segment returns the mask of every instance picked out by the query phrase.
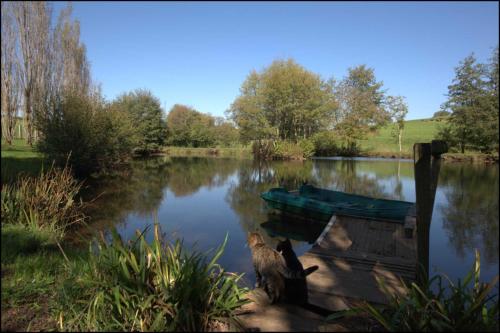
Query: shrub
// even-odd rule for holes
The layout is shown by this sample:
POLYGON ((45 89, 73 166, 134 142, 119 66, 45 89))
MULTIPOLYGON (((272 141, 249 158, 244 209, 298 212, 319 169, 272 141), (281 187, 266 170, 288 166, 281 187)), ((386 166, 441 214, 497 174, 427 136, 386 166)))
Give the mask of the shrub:
POLYGON ((279 140, 281 141, 275 141, 274 145, 274 149, 273 158, 276 159, 282 159, 286 160, 295 159, 303 159, 304 153, 300 145, 289 141, 285 141, 279 140))
POLYGON ((183 250, 181 242, 177 241, 174 245, 166 244, 160 234, 159 226, 155 223, 154 232, 154 240, 150 246, 146 241, 144 235, 147 229, 141 233, 137 232, 137 238, 126 245, 116 231, 112 230, 112 243, 105 242, 104 237, 96 244, 97 250, 90 253, 89 269, 83 274, 82 281, 89 286, 86 299, 81 302, 88 308, 60 326, 64 329, 79 329, 95 331, 206 331, 217 321, 225 321, 238 324, 233 312, 247 301, 242 296, 248 289, 238 287, 239 276, 225 272, 216 262, 223 252, 228 237, 209 262, 203 254, 195 252, 188 254, 183 250))
POLYGON ((267 159, 272 159, 274 154, 274 141, 272 140, 255 140, 252 144, 252 151, 254 158, 258 159, 269 160, 267 159))
POLYGON ((58 165, 64 165, 70 155, 69 162, 76 175, 85 176, 104 168, 108 168, 120 162, 129 155, 136 139, 136 134, 129 118, 120 114, 115 110, 105 107, 103 102, 78 95, 66 94, 50 115, 38 123, 41 131, 41 139, 38 145, 38 149, 46 154, 51 160, 55 160, 58 165))
POLYGON ((310 157, 314 155, 314 144, 309 139, 304 139, 296 143, 290 141, 280 140, 257 140, 253 142, 252 147, 254 158, 268 160, 272 159, 285 160, 302 160, 310 157))
POLYGON ((334 156, 338 155, 340 150, 339 145, 339 139, 333 132, 329 131, 323 131, 317 133, 313 135, 311 139, 314 145, 315 155, 318 156, 334 156))
POLYGON ((42 171, 38 177, 22 177, 15 183, 11 185, 3 184, 1 192, 1 206, 2 222, 10 224, 19 224, 34 230, 39 230, 46 231, 57 240, 63 238, 67 229, 74 224, 83 222, 86 218, 83 212, 85 205, 82 201, 75 200, 81 188, 82 184, 73 178, 70 168, 59 169, 52 166, 47 172, 42 171))
POLYGON ((450 124, 445 124, 443 125, 438 125, 437 129, 437 133, 435 139, 438 140, 442 140, 446 142, 450 150, 450 152, 458 152, 459 147, 459 143, 457 139, 457 136, 453 128, 450 124))
POLYGON ((302 156, 305 158, 309 158, 313 156, 315 152, 315 148, 314 144, 311 140, 307 139, 301 139, 298 144, 299 146, 302 150, 302 156))
POLYGON ((110 104, 110 108, 118 113, 122 117, 130 119, 133 124, 133 128, 136 138, 134 144, 134 148, 137 153, 146 155, 150 153, 157 152, 165 142, 167 128, 166 125, 159 99, 153 95, 151 91, 138 89, 120 96, 110 104))
MULTIPOLYGON (((405 296, 392 295, 382 281, 378 281, 381 288, 390 300, 389 305, 378 308, 365 302, 362 306, 353 310, 343 313, 348 314, 363 313, 369 315, 389 331, 498 331, 499 309, 498 294, 489 295, 498 282, 498 275, 488 284, 479 283, 480 269, 480 262, 479 253, 476 249, 476 258, 472 268, 461 283, 460 279, 456 284, 452 283, 449 278, 443 275, 449 283, 449 288, 444 287, 442 283, 442 276, 438 275, 427 281, 422 282, 422 286, 412 283, 409 288, 405 286, 407 291, 405 296), (437 293, 432 289, 436 282, 437 293), (472 282, 472 288, 468 287, 472 282)), ((330 320, 340 316, 341 313, 330 316, 330 320)))

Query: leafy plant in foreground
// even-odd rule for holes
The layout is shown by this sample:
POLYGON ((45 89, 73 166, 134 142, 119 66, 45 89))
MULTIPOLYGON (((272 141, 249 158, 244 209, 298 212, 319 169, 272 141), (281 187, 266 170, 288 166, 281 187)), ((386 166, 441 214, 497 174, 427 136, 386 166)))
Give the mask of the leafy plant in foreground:
POLYGON ((405 284, 406 295, 400 296, 391 294, 382 280, 378 280, 379 285, 390 301, 388 305, 377 307, 366 302, 355 309, 337 313, 330 316, 326 320, 333 320, 345 315, 366 314, 374 319, 389 331, 498 331, 499 309, 498 294, 490 294, 498 281, 498 274, 489 284, 479 282, 480 272, 480 258, 479 253, 476 249, 475 261, 472 268, 462 281, 460 280, 455 284, 445 275, 437 275, 420 286, 413 282, 408 288, 405 284), (449 288, 443 287, 443 277, 449 282, 449 288), (436 292, 434 292, 432 286, 436 284, 436 292), (472 288, 468 285, 472 284, 472 288))
POLYGON ((225 272, 216 262, 222 254, 227 240, 217 249, 215 255, 207 262, 205 255, 197 252, 187 253, 183 250, 182 242, 177 241, 172 245, 164 242, 157 224, 154 225, 154 241, 149 245, 144 236, 147 228, 141 233, 137 232, 137 238, 126 244, 115 230, 112 231, 112 243, 105 242, 104 237, 96 244, 97 251, 91 248, 89 267, 82 278, 83 283, 88 286, 85 312, 65 322, 61 313, 60 328, 67 329, 137 331, 204 331, 209 329, 217 322, 239 325, 233 311, 247 302, 242 295, 248 290, 237 286, 241 276, 225 272))

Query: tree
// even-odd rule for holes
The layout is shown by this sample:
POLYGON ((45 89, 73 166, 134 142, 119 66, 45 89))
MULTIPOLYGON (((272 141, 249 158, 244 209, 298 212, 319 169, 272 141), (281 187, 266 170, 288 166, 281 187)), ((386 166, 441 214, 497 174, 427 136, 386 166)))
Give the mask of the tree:
POLYGON ((448 87, 448 100, 443 104, 442 109, 451 111, 451 116, 449 122, 448 128, 443 128, 442 132, 455 137, 462 153, 464 153, 466 146, 486 152, 492 150, 495 145, 498 145, 498 52, 496 48, 490 64, 486 65, 477 63, 473 54, 465 58, 455 69, 455 77, 452 82, 448 87))
POLYGON ((156 150, 165 143, 166 133, 166 126, 160 102, 150 91, 138 89, 137 90, 121 95, 112 103, 112 107, 120 110, 122 114, 130 118, 136 129, 138 140, 136 148, 140 151, 146 153, 156 150))
POLYGON ((364 139, 367 133, 377 129, 386 124, 390 117, 389 113, 384 109, 385 92, 382 88, 384 82, 377 82, 373 69, 363 65, 348 69, 348 75, 341 81, 337 84, 335 89, 337 98, 339 101, 339 112, 337 120, 336 129, 340 132, 347 142, 349 149, 353 149, 358 139, 364 139))
POLYGON ((34 132, 33 121, 33 113, 42 105, 43 105, 49 91, 45 86, 46 82, 46 76, 49 72, 47 64, 50 58, 50 41, 51 9, 47 3, 42 1, 38 2, 25 2, 13 2, 12 7, 15 19, 17 24, 16 28, 19 40, 19 48, 20 52, 17 53, 17 58, 22 86, 24 113, 28 144, 32 145, 34 132))
POLYGON ((215 119, 210 115, 201 113, 193 108, 183 105, 175 104, 171 109, 167 117, 168 137, 169 144, 180 146, 206 147, 215 145, 215 137, 214 133, 215 119))
POLYGON ((232 122, 227 121, 222 117, 215 117, 214 136, 215 144, 226 147, 231 146, 237 143, 239 139, 239 133, 237 129, 232 122))
POLYGON ((485 151, 490 151, 494 149, 498 150, 499 138, 499 54, 498 45, 493 51, 489 62, 486 66, 485 90, 485 95, 482 102, 482 111, 479 115, 480 120, 479 125, 474 131, 474 143, 478 149, 485 151))
POLYGON ((242 141, 247 141, 272 138, 295 141, 303 138, 307 138, 319 130, 326 128, 332 121, 337 106, 331 86, 317 75, 307 70, 291 59, 286 60, 277 60, 260 72, 252 71, 243 83, 240 90, 240 94, 232 104, 228 112, 229 116, 236 124, 240 130, 242 141))
POLYGON ((20 81, 18 64, 15 62, 16 55, 17 35, 14 28, 14 21, 11 4, 3 1, 1 4, 1 107, 2 135, 10 146, 14 135, 14 130, 20 98, 20 81))
POLYGON ((402 135, 404 127, 404 121, 405 117, 408 112, 408 108, 403 96, 388 96, 386 99, 387 110, 391 116, 394 122, 394 130, 392 136, 397 138, 399 145, 399 150, 401 154, 402 148, 402 135))
POLYGON ((53 33, 53 57, 55 60, 53 69, 56 83, 56 88, 59 92, 64 91, 71 94, 79 94, 84 96, 89 94, 91 89, 90 66, 86 56, 86 47, 80 40, 80 24, 78 20, 71 21, 72 6, 69 4, 66 8, 62 9, 59 15, 58 20, 53 33))

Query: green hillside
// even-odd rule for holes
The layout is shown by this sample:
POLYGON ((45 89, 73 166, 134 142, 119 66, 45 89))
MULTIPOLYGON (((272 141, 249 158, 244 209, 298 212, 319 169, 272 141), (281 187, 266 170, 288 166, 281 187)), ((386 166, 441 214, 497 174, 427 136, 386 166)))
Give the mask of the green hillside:
MULTIPOLYGON (((429 142, 434 139, 439 127, 444 124, 445 120, 432 118, 430 119, 423 119, 406 121, 403 133, 402 143, 403 153, 408 154, 412 153, 413 144, 417 142, 429 142)), ((376 133, 372 134, 365 140, 361 140, 360 143, 361 149, 368 154, 373 154, 388 155, 398 153, 399 149, 397 139, 391 136, 391 132, 394 125, 390 124, 381 129, 376 133)))

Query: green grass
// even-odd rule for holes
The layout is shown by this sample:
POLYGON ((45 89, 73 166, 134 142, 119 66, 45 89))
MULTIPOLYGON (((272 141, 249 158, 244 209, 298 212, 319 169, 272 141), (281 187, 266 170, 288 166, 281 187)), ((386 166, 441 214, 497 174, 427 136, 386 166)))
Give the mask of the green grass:
MULTIPOLYGON (((422 119, 418 120, 410 120, 405 122, 402 140, 402 152, 407 156, 412 154, 413 150, 413 144, 420 142, 431 142, 435 137, 438 131, 438 125, 443 125, 444 121, 439 121, 432 119, 422 119)), ((391 124, 379 129, 378 133, 369 135, 368 139, 359 141, 362 150, 370 155, 370 154, 386 156, 387 155, 397 155, 399 152, 398 140, 391 136, 393 125, 391 124)))
POLYGON ((13 331, 67 330, 74 331, 116 330, 205 331, 223 321, 232 329, 240 327, 234 311, 247 302, 245 296, 249 289, 238 286, 241 275, 225 272, 216 262, 222 254, 226 241, 210 257, 206 253, 186 252, 180 241, 170 245, 162 242, 161 231, 155 225, 155 240, 150 244, 146 243, 142 233, 138 233, 138 239, 126 243, 113 230, 113 240, 109 242, 103 240, 87 250, 81 250, 68 244, 64 247, 64 255, 45 233, 18 225, 2 224, 1 233, 2 260, 1 265, 2 278, 1 299, 2 313, 1 324, 2 330, 13 331))
MULTIPOLYGON (((2 330, 16 331, 37 330, 52 330, 56 328, 56 320, 60 306, 60 292, 64 283, 69 279, 70 274, 64 258, 57 246, 51 241, 51 237, 41 230, 35 231, 19 225, 10 225, 2 224, 1 233, 1 249, 2 253, 1 260, 2 281, 1 296, 2 315, 1 322, 2 330)), ((65 253, 74 264, 74 267, 84 268, 82 259, 86 253, 76 249, 66 248, 65 253)))
POLYGON ((6 183, 14 181, 18 176, 19 174, 36 175, 45 167, 46 168, 47 164, 42 154, 38 153, 23 140, 21 139, 14 139, 12 145, 8 145, 3 139, 1 145, 1 177, 2 183, 6 183))

